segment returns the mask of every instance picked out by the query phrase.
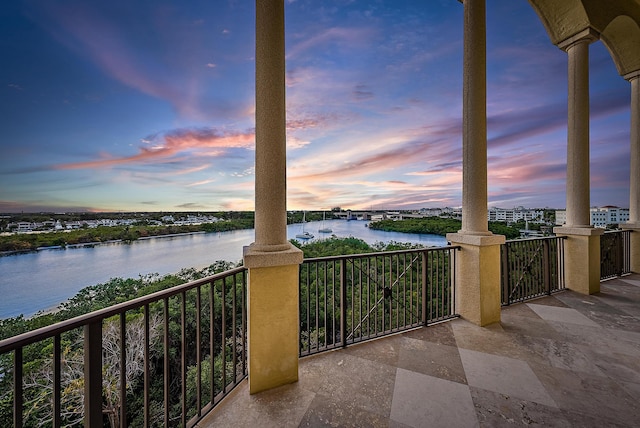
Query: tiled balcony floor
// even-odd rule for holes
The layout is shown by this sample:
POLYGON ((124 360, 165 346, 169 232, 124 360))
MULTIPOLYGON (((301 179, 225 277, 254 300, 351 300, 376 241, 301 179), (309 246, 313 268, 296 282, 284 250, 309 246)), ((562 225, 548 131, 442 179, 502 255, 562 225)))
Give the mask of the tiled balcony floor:
POLYGON ((569 291, 503 309, 501 323, 482 328, 460 319, 301 360, 298 383, 250 396, 245 382, 197 426, 202 427, 455 427, 532 425, 562 427, 640 427, 640 274, 603 282, 599 295, 585 296, 569 291))

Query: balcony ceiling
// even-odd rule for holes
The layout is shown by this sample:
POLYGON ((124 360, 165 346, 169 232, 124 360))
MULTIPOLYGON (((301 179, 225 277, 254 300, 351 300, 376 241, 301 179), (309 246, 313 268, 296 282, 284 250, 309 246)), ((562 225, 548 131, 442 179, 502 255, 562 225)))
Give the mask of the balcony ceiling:
POLYGON ((587 28, 591 28, 600 34, 601 39, 610 52, 619 73, 623 76, 640 70, 640 0, 610 0, 606 1, 596 0, 528 0, 536 11, 544 25, 551 40, 556 45, 587 28))

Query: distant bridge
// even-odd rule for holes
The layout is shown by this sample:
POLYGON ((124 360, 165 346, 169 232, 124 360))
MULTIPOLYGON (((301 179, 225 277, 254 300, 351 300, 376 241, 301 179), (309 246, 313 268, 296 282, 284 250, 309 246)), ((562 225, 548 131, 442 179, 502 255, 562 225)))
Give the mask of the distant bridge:
POLYGON ((397 211, 390 211, 374 210, 364 211, 348 210, 346 211, 332 212, 333 217, 348 220, 361 220, 384 219, 393 219, 416 218, 421 218, 425 215, 417 214, 401 213, 397 211))

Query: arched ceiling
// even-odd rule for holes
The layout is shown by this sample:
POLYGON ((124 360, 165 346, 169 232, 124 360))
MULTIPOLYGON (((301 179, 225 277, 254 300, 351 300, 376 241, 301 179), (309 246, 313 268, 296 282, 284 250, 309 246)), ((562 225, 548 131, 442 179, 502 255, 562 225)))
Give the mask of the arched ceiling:
POLYGON ((546 29, 552 42, 557 45, 584 30, 589 28, 599 33, 604 43, 609 50, 620 74, 623 75, 640 70, 640 0, 528 0, 531 5, 537 13, 546 29))
POLYGON ((618 71, 620 75, 624 76, 640 69, 640 27, 636 21, 626 15, 620 15, 613 19, 601 34, 601 39, 610 52, 618 71))

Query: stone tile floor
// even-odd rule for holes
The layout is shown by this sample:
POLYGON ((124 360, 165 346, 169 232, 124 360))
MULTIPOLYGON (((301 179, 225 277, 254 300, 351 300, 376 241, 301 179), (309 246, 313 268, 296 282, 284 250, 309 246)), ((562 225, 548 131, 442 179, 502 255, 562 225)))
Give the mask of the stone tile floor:
POLYGON ((504 308, 501 323, 482 328, 459 319, 300 360, 299 382, 254 395, 248 395, 246 381, 199 423, 199 427, 478 427, 533 425, 559 427, 640 427, 640 274, 602 282, 600 294, 585 296, 569 291, 504 308))

